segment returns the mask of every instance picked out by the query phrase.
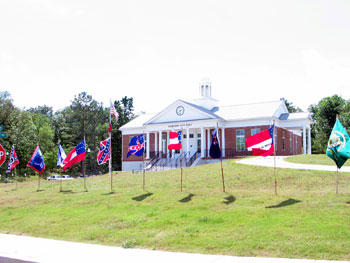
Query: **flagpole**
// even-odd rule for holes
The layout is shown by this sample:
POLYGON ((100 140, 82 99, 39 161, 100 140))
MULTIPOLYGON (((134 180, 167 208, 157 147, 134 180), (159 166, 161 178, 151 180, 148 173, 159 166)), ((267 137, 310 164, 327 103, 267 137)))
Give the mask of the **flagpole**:
MULTIPOLYGON (((224 174, 223 170, 222 157, 222 150, 221 152, 220 161, 221 165, 221 169, 222 181, 222 189, 224 193, 225 191, 225 185, 224 174)), ((218 121, 217 123, 217 134, 219 134, 218 121)), ((218 141, 219 145, 221 146, 220 142, 219 144, 219 139, 218 141)))
POLYGON ((38 188, 37 192, 41 191, 40 190, 40 175, 38 172, 38 188))
MULTIPOLYGON (((274 181, 275 191, 275 195, 277 195, 277 186, 276 171, 276 153, 275 142, 273 146, 274 146, 274 181)), ((274 124, 273 133, 273 140, 272 138, 273 142, 275 138, 275 120, 273 120, 273 126, 274 124)))
MULTIPOLYGON (((145 190, 145 166, 144 155, 144 151, 142 157, 143 155, 143 190, 145 190)), ((143 132, 143 137, 144 135, 144 130, 143 132)), ((148 141, 147 143, 149 143, 148 141)))
MULTIPOLYGON (((86 164, 84 163, 86 163, 83 159, 83 172, 84 184, 84 188, 87 193, 88 189, 87 191, 86 180, 86 174, 85 174, 86 172, 85 167, 86 169, 86 164)), ((85 135, 84 138, 85 148, 87 147, 86 146, 85 135)), ((86 149, 85 149, 84 149, 85 152, 86 149)))
POLYGON ((338 196, 339 191, 338 193, 338 188, 339 174, 339 170, 337 166, 336 182, 336 193, 338 196))
MULTIPOLYGON (((336 167, 337 165, 336 180, 336 195, 338 195, 338 188, 339 174, 339 169, 337 164, 336 167)), ((336 121, 338 118, 339 116, 340 115, 336 114, 336 121)))
POLYGON ((181 193, 183 190, 182 184, 183 180, 183 153, 182 144, 181 146, 181 160, 180 158, 181 162, 181 175, 180 179, 181 193))
POLYGON ((62 192, 62 180, 63 182, 62 177, 62 170, 63 169, 59 168, 60 178, 60 192, 62 192))
MULTIPOLYGON (((112 145, 111 136, 112 132, 111 127, 111 109, 109 112, 109 123, 110 127, 109 132, 110 150, 109 161, 109 173, 111 185, 111 192, 113 192, 113 185, 112 168, 112 145)), ((111 104, 111 99, 110 102, 111 104)))
POLYGON ((16 184, 16 190, 17 188, 17 184, 16 171, 16 167, 13 169, 15 169, 14 173, 14 177, 16 184))

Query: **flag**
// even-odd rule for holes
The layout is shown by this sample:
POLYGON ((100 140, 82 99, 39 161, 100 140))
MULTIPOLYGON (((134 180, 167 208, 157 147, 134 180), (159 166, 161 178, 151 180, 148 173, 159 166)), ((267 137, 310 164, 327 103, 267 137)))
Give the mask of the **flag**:
POLYGON ((11 153, 10 152, 10 157, 6 172, 6 173, 10 173, 12 169, 14 169, 19 163, 19 161, 16 153, 15 150, 14 146, 12 146, 11 153))
POLYGON ((211 158, 221 158, 221 155, 222 157, 221 151, 218 140, 217 139, 217 128, 213 131, 212 135, 212 139, 210 147, 209 154, 211 158))
POLYGON ((29 167, 33 169, 39 173, 40 175, 45 169, 45 165, 43 156, 39 146, 38 144, 34 152, 27 165, 27 167, 29 167))
POLYGON ((81 161, 85 158, 85 140, 83 140, 83 141, 71 150, 70 152, 65 159, 64 159, 62 168, 63 170, 64 171, 72 165, 81 161))
POLYGON ((98 165, 100 165, 106 163, 110 158, 111 146, 111 142, 110 138, 109 138, 100 142, 99 147, 100 147, 97 155, 97 161, 98 165))
POLYGON ((177 131, 179 132, 171 132, 169 133, 169 137, 170 141, 168 147, 169 150, 180 150, 182 148, 181 137, 182 131, 177 131))
POLYGON ((110 114, 115 116, 116 121, 118 121, 118 117, 119 117, 118 113, 117 113, 115 108, 111 101, 110 102, 110 114))
POLYGON ((60 167, 58 166, 62 167, 63 166, 63 162, 66 157, 66 155, 63 148, 62 148, 61 144, 58 144, 58 151, 57 166, 60 167))
POLYGON ((127 158, 131 155, 142 156, 144 153, 144 145, 145 147, 144 140, 144 135, 142 134, 138 136, 134 136, 131 140, 129 144, 128 151, 126 158, 127 158))
POLYGON ((247 137, 245 141, 248 151, 252 151, 253 155, 256 156, 261 156, 265 157, 270 155, 274 153, 274 142, 273 137, 274 129, 274 125, 271 126, 271 127, 252 136, 247 137))
POLYGON ((331 135, 330 135, 327 147, 326 154, 328 156, 335 162, 338 168, 341 168, 346 161, 350 156, 350 142, 349 144, 350 139, 348 134, 347 132, 338 119, 336 119, 336 122, 333 128, 331 135))
POLYGON ((111 122, 109 122, 109 126, 108 131, 111 132, 112 132, 112 127, 111 122))

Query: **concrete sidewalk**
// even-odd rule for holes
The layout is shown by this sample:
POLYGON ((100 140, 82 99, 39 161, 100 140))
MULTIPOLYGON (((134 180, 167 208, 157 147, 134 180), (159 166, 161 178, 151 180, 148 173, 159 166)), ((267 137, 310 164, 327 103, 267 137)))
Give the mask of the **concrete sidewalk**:
MULTIPOLYGON (((337 169, 336 165, 332 166, 324 165, 317 165, 303 164, 291 163, 284 160, 284 159, 289 156, 277 156, 276 159, 276 167, 281 168, 302 169, 310 170, 331 171, 335 172, 337 169)), ((267 157, 263 157, 247 158, 240 160, 237 161, 238 163, 250 165, 265 166, 270 167, 274 167, 274 158, 273 156, 269 156, 267 157)), ((350 172, 350 167, 348 166, 344 166, 338 171, 341 172, 350 172)))
POLYGON ((217 255, 209 255, 160 251, 136 249, 125 249, 117 247, 106 246, 54 240, 4 234, 0 234, 0 263, 6 263, 29 262, 52 263, 68 263, 72 262, 77 263, 87 263, 91 262, 98 263, 106 263, 129 262, 145 263, 149 262, 155 263, 159 262, 166 263, 182 263, 189 262, 193 263, 197 262, 206 263, 329 263, 333 262, 340 263, 350 262, 350 261, 332 261, 318 260, 296 259, 273 258, 240 257, 217 255))

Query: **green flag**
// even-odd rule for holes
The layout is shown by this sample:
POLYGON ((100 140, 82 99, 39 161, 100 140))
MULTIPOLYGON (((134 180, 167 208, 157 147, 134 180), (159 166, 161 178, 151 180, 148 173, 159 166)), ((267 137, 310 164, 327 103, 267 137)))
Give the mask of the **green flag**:
POLYGON ((336 122, 334 126, 328 142, 326 153, 336 164, 338 168, 341 168, 346 161, 350 156, 350 138, 347 132, 338 119, 336 119, 336 122))

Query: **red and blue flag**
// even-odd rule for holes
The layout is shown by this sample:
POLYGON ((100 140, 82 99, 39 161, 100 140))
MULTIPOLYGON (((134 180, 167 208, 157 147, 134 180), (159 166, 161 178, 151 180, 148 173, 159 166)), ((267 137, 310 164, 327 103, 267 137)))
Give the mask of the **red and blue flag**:
POLYGON ((169 150, 180 150, 182 148, 181 137, 182 131, 177 131, 179 132, 170 132, 169 135, 169 139, 170 139, 168 147, 169 150))
POLYGON ((128 151, 126 158, 127 158, 131 155, 142 156, 144 153, 144 147, 145 145, 144 140, 144 136, 142 133, 141 135, 135 136, 132 138, 129 144, 128 151))
POLYGON ((40 175, 45 169, 45 164, 43 156, 39 146, 38 144, 34 152, 27 165, 27 167, 29 167, 33 169, 39 173, 40 175))
POLYGON ((274 142, 273 138, 274 126, 273 124, 271 127, 267 129, 252 136, 246 138, 246 144, 248 151, 252 151, 253 155, 256 156, 261 156, 265 157, 270 155, 274 153, 274 142))
POLYGON ((85 158, 85 140, 83 140, 83 141, 71 150, 71 151, 64 160, 62 168, 64 172, 67 168, 68 168, 72 166, 72 165, 81 161, 85 158))
POLYGON ((12 146, 11 153, 10 152, 10 157, 6 172, 6 173, 10 173, 12 169, 14 169, 19 163, 19 161, 16 153, 15 150, 14 146, 12 146))
POLYGON ((99 147, 100 147, 97 155, 97 161, 98 165, 100 165, 106 163, 110 158, 111 146, 111 142, 110 138, 109 138, 100 142, 99 147))

